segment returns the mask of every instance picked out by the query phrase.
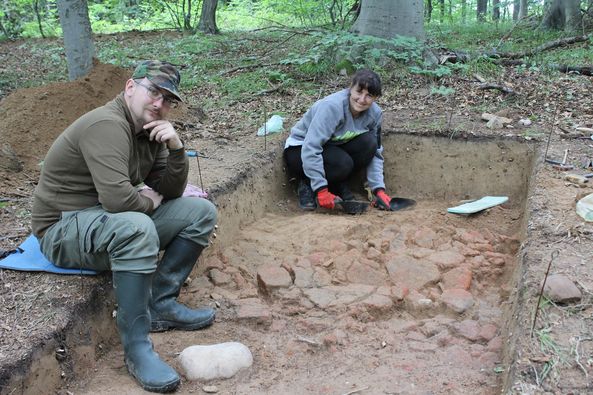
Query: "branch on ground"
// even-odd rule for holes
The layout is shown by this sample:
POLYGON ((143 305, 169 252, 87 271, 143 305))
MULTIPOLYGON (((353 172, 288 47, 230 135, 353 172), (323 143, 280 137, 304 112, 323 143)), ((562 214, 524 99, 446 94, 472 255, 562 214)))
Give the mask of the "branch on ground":
POLYGON ((497 90, 507 95, 516 95, 516 92, 512 89, 508 87, 502 85, 490 83, 484 83, 477 88, 480 90, 497 90))
MULTIPOLYGON (((575 66, 556 64, 550 64, 541 66, 552 69, 563 73, 572 74, 577 74, 587 76, 593 76, 593 66, 575 66)), ((505 66, 515 66, 528 65, 529 63, 524 61, 520 59, 501 59, 495 63, 505 66)))
POLYGON ((490 54, 489 57, 494 58, 515 59, 519 59, 543 52, 551 49, 568 45, 580 42, 584 42, 590 40, 593 34, 586 35, 571 37, 564 38, 548 42, 529 50, 521 52, 499 52, 494 54, 490 54))
POLYGON ((263 67, 274 66, 284 64, 283 62, 274 62, 272 63, 260 63, 235 67, 227 70, 222 71, 219 75, 223 75, 235 72, 236 71, 248 69, 258 68, 263 67))

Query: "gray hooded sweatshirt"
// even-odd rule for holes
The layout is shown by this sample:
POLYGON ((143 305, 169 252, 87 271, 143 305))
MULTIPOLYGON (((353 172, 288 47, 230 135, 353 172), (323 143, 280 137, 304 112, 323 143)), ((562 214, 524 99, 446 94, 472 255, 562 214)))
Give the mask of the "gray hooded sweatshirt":
MULTIPOLYGON (((354 118, 349 107, 350 89, 345 89, 328 96, 316 102, 294 126, 285 144, 285 148, 292 146, 302 145, 301 155, 304 173, 311 181, 311 187, 315 191, 328 185, 325 175, 322 153, 324 144, 341 145, 364 133, 371 133, 378 138, 382 120, 382 112, 379 106, 374 102, 369 109, 354 118)), ((383 173, 383 148, 380 144, 366 171, 367 181, 372 191, 378 188, 385 188, 383 173)))

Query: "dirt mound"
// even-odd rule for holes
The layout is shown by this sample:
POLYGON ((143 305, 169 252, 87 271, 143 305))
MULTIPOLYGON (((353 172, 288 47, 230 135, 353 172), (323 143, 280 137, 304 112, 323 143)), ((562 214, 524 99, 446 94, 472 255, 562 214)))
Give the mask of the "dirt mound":
POLYGON ((112 65, 96 62, 94 67, 90 74, 85 77, 69 82, 54 83, 33 88, 17 90, 1 102, 0 109, 0 139, 10 147, 1 150, 7 155, 0 154, 0 168, 16 169, 14 162, 14 155, 10 155, 11 150, 23 163, 26 169, 35 170, 56 137, 71 123, 81 115, 105 103, 113 98, 120 92, 130 75, 130 71, 112 65))

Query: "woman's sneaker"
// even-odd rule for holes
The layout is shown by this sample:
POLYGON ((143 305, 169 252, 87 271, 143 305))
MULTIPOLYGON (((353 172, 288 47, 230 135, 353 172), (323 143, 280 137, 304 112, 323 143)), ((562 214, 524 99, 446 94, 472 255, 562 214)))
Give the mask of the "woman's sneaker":
POLYGON ((299 204, 300 208, 307 211, 315 210, 317 207, 313 191, 308 183, 303 180, 299 180, 299 183, 297 188, 297 192, 299 204))

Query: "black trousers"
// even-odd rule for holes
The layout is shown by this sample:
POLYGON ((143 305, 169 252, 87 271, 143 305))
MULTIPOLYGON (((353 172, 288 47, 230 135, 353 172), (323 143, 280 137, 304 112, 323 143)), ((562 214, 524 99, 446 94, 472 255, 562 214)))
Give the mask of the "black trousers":
MULTIPOLYGON (((325 175, 330 187, 347 180, 354 173, 367 167, 371 161, 378 147, 378 143, 377 138, 369 133, 365 133, 342 145, 334 145, 328 144, 324 145, 322 153, 325 175)), ((308 180, 303 170, 303 165, 301 157, 301 146, 292 146, 284 149, 284 158, 290 175, 300 179, 308 180)))

